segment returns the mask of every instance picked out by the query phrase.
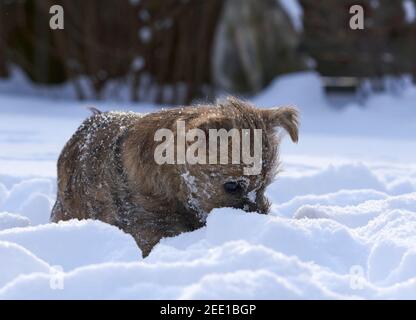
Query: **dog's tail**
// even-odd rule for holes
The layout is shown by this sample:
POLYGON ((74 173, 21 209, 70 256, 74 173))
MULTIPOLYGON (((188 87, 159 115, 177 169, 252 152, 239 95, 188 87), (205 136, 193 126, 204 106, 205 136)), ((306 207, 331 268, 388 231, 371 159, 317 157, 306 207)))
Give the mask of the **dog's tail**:
POLYGON ((91 111, 93 115, 98 115, 103 113, 103 112, 95 107, 91 106, 88 106, 87 109, 91 111))

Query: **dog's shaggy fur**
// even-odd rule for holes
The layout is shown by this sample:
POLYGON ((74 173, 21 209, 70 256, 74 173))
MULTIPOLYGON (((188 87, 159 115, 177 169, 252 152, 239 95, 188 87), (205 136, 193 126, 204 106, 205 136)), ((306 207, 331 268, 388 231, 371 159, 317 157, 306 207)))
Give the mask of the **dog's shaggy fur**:
POLYGON ((287 131, 294 142, 298 141, 298 114, 295 108, 258 109, 243 101, 231 97, 215 105, 208 105, 170 109, 145 115, 113 112, 103 113, 96 112, 84 122, 63 149, 58 162, 58 194, 51 218, 53 222, 72 219, 97 219, 117 226, 134 237, 144 256, 148 255, 153 247, 162 238, 197 229, 204 225, 206 216, 214 207, 232 207, 262 213, 268 213, 269 204, 264 195, 265 188, 272 180, 278 169, 278 152, 279 138, 276 134, 276 128, 282 128, 287 131), (263 147, 261 174, 254 176, 244 176, 243 172, 244 164, 192 164, 168 164, 158 165, 154 159, 154 150, 159 143, 154 141, 155 132, 160 128, 166 128, 176 132, 176 123, 179 119, 186 122, 186 129, 199 128, 205 132, 209 129, 263 129, 262 139, 263 147), (242 183, 242 189, 237 193, 231 194, 226 192, 223 185, 228 181, 238 181, 242 183))

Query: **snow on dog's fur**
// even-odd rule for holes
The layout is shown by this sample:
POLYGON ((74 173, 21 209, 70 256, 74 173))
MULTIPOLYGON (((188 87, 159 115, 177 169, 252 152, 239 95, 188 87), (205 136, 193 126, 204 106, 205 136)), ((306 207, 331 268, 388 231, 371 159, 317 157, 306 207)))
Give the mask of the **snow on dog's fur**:
POLYGON ((50 220, 55 221, 74 219, 98 219, 117 226, 134 237, 144 256, 148 255, 153 247, 162 238, 193 230, 203 226, 207 215, 213 208, 224 207, 240 208, 252 212, 267 213, 270 205, 264 195, 265 188, 272 180, 278 169, 278 152, 279 138, 276 134, 276 128, 282 128, 287 131, 294 142, 298 141, 298 115, 296 109, 288 107, 269 109, 258 109, 243 101, 233 98, 227 100, 216 104, 171 109, 145 115, 115 112, 96 113, 84 122, 63 149, 58 162, 58 195, 50 220), (243 175, 244 164, 166 164, 160 165, 155 162, 154 155, 158 143, 154 139, 156 131, 161 128, 167 128, 175 132, 178 119, 186 122, 186 129, 198 128, 207 133, 209 129, 262 129, 262 161, 260 175, 243 175))

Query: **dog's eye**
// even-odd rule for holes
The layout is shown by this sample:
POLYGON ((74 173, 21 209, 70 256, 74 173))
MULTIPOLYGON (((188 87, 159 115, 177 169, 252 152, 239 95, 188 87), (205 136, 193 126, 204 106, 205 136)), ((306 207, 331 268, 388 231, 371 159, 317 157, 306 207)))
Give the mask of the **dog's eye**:
POLYGON ((232 182, 227 182, 224 184, 224 188, 227 193, 229 193, 233 194, 239 192, 241 190, 241 186, 238 182, 234 181, 230 181, 232 182))

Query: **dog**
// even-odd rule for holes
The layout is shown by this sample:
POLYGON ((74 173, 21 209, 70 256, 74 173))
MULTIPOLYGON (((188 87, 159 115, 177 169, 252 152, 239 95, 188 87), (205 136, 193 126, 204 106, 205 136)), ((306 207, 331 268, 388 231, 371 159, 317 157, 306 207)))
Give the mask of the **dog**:
MULTIPOLYGON (((212 105, 202 105, 169 109, 147 114, 128 112, 101 112, 93 109, 93 115, 84 121, 62 150, 58 162, 58 186, 57 199, 51 214, 51 222, 74 219, 97 219, 116 226, 134 237, 145 258, 161 238, 173 236, 200 228, 205 224, 206 218, 212 209, 220 207, 239 208, 249 212, 268 213, 270 204, 263 193, 279 170, 278 150, 281 139, 280 130, 288 132, 293 142, 298 142, 299 111, 292 107, 259 109, 247 102, 232 97, 212 105), (256 174, 246 174, 247 163, 237 163, 157 163, 155 155, 162 143, 155 138, 159 129, 171 130, 173 138, 171 151, 179 148, 179 135, 177 131, 179 120, 183 123, 186 130, 198 129, 207 136, 214 129, 237 129, 237 133, 248 130, 260 132, 261 153, 260 166, 256 174)), ((250 132, 250 148, 255 144, 254 134, 250 132)), ((185 149, 190 147, 190 142, 186 140, 185 149)))

